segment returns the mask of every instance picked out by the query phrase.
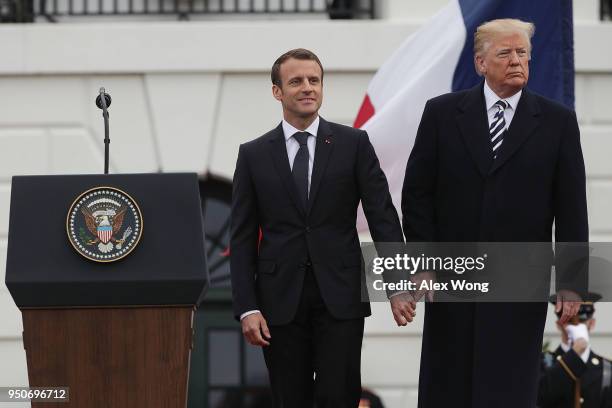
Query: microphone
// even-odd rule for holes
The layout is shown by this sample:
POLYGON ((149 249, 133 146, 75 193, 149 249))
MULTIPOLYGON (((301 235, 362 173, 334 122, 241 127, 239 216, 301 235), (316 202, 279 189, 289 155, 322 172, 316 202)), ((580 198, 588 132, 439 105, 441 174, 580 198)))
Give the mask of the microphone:
POLYGON ((110 95, 105 92, 105 88, 101 87, 99 92, 101 93, 96 97, 95 103, 98 108, 103 110, 111 105, 112 100, 110 95))

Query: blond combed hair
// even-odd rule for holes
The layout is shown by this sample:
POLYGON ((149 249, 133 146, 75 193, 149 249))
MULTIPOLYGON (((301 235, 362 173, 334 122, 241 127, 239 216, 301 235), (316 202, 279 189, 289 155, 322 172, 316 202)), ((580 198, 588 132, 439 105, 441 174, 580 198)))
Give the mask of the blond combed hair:
POLYGON ((484 23, 479 26, 474 34, 474 55, 481 55, 485 53, 495 37, 499 35, 520 33, 526 36, 528 44, 528 52, 531 53, 531 38, 533 37, 535 30, 535 26, 532 22, 527 22, 517 19, 498 19, 489 21, 484 23))

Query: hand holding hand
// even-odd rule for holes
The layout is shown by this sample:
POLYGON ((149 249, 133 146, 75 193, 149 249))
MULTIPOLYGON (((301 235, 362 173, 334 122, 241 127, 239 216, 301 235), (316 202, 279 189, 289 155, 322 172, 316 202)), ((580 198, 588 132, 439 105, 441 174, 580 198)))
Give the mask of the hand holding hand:
POLYGON ((414 317, 416 314, 416 303, 413 298, 409 293, 401 293, 395 295, 390 298, 390 303, 393 316, 398 326, 406 326, 410 322, 412 322, 414 317))

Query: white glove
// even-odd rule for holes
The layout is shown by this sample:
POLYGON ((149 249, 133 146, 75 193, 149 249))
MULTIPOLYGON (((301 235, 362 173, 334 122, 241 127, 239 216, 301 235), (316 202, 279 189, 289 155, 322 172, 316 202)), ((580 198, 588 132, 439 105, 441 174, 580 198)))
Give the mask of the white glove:
POLYGON ((573 344, 576 340, 581 338, 585 340, 588 345, 589 341, 589 335, 588 330, 585 324, 581 323, 577 325, 572 325, 570 324, 566 326, 566 330, 570 344, 573 344))

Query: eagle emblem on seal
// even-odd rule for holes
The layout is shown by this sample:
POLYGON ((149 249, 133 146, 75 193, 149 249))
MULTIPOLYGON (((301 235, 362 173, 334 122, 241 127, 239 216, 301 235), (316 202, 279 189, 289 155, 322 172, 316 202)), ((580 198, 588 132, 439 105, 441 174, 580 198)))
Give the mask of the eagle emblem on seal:
POLYGON ((77 252, 89 259, 102 262, 108 262, 123 258, 132 251, 139 241, 142 231, 142 216, 139 208, 135 201, 127 193, 112 187, 99 187, 83 192, 75 201, 68 212, 67 227, 69 240, 77 252))
POLYGON ((115 244, 121 248, 122 243, 128 238, 131 233, 131 228, 126 229, 125 237, 118 239, 114 237, 121 229, 127 208, 125 205, 116 210, 112 208, 99 209, 94 212, 85 207, 80 209, 85 218, 86 225, 90 233, 96 237, 94 240, 88 241, 88 245, 97 244, 101 253, 108 253, 114 249, 115 244))

